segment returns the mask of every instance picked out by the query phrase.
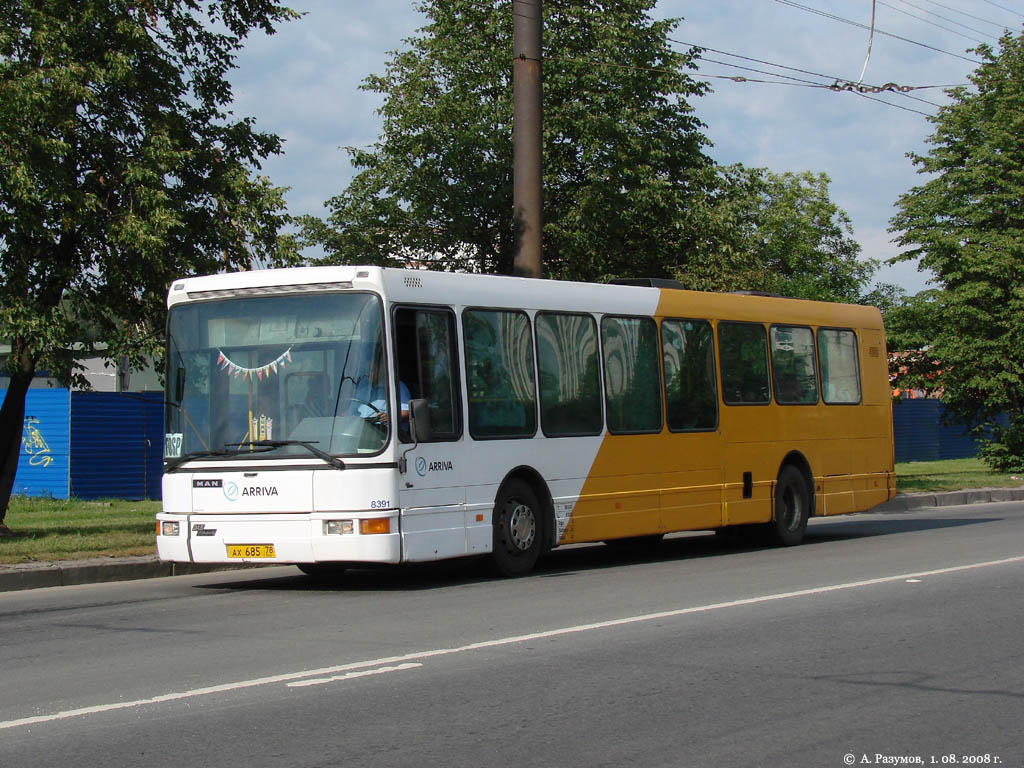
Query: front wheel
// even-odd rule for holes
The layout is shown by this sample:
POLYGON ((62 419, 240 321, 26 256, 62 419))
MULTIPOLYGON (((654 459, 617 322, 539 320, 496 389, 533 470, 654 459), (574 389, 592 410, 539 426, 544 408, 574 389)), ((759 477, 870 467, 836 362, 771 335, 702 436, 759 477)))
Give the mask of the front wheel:
POLYGON ((774 519, 768 525, 768 532, 773 542, 783 546, 792 546, 800 543, 804 536, 810 515, 811 497, 806 478, 796 467, 789 465, 781 469, 775 489, 774 519))
POLYGON ((543 543, 543 521, 541 508, 533 489, 522 480, 509 480, 501 489, 496 500, 493 516, 492 562, 495 569, 501 576, 514 577, 525 575, 533 569, 539 557, 543 543))

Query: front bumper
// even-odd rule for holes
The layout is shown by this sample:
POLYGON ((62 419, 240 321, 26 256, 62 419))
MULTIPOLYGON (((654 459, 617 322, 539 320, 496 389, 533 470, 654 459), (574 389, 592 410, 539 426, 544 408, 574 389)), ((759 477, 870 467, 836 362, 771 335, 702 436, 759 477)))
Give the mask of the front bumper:
POLYGON ((171 521, 179 523, 179 536, 157 535, 157 551, 161 560, 176 562, 211 563, 236 563, 245 562, 269 564, 332 562, 393 564, 401 562, 401 540, 398 510, 377 510, 363 515, 344 513, 321 514, 199 515, 157 514, 157 522, 171 521), (269 545, 274 547, 274 558, 233 558, 228 556, 228 545, 269 545), (390 519, 390 532, 369 534, 360 532, 360 518, 390 519), (353 533, 328 535, 324 531, 324 522, 340 518, 354 520, 353 533))

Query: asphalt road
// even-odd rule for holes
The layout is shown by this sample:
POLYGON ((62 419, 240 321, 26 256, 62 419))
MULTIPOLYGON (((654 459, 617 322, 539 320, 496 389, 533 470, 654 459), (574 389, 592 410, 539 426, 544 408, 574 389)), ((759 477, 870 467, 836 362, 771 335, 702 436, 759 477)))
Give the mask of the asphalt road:
POLYGON ((529 579, 493 580, 473 562, 349 574, 339 585, 319 586, 289 567, 0 594, 0 766, 760 766, 896 765, 906 757, 930 765, 1024 765, 1024 503, 1001 503, 813 521, 805 545, 790 549, 726 548, 707 533, 671 538, 647 558, 618 554, 601 545, 559 549, 529 579))

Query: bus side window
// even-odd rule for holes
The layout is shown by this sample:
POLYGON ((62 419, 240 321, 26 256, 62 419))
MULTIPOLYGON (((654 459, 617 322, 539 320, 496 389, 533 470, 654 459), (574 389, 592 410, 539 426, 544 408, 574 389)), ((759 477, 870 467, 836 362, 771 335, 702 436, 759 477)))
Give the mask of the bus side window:
POLYGON ((593 316, 579 314, 539 312, 535 320, 538 361, 538 376, 540 387, 541 423, 544 432, 548 437, 594 435, 600 434, 603 426, 598 358, 597 326, 593 316))
POLYGON ((861 399, 861 389, 856 336, 853 330, 820 328, 818 332, 818 344, 820 360, 823 401, 828 404, 858 404, 861 399))
POLYGON ((604 368, 606 405, 608 429, 613 433, 630 433, 659 432, 662 426, 661 385, 658 358, 658 336, 656 323, 649 317, 626 317, 606 316, 601 320, 602 347, 604 368))
POLYGON ((776 402, 783 404, 816 404, 818 400, 818 389, 813 334, 809 327, 773 325, 770 332, 771 340, 772 376, 776 402))
POLYGON ((463 320, 470 433, 475 439, 502 438, 526 438, 535 436, 537 425, 532 336, 528 316, 522 311, 475 309, 463 311, 463 320))
MULTIPOLYGON (((449 441, 458 439, 461 434, 461 411, 456 384, 458 380, 455 359, 455 320, 452 312, 444 309, 399 307, 395 312, 395 339, 397 380, 408 388, 410 397, 427 399, 430 415, 431 441, 449 441)), ((409 442, 408 430, 400 430, 399 437, 404 442, 409 442)))
POLYGON ((718 403, 715 377, 713 336, 710 324, 703 320, 686 320, 664 319, 661 324, 661 329, 667 421, 670 431, 710 430, 717 426, 718 416, 718 403))
POLYGON ((758 323, 720 322, 718 326, 719 356, 721 372, 723 401, 727 404, 770 404, 770 395, 767 341, 764 326, 758 323))

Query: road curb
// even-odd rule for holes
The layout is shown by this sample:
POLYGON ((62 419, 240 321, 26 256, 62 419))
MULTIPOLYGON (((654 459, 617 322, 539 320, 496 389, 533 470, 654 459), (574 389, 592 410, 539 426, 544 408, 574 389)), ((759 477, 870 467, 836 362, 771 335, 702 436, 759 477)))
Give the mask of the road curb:
POLYGON ((898 513, 912 511, 919 509, 986 503, 1024 500, 1024 487, 1019 488, 989 488, 971 489, 938 493, 925 493, 899 494, 893 499, 869 510, 870 513, 898 513))
MULTIPOLYGON (((7 566, 0 565, 0 592, 107 582, 125 581, 262 567, 249 565, 170 563, 161 561, 154 555, 135 558, 109 558, 49 563, 30 563, 7 566)), ((898 494, 894 499, 872 508, 869 513, 893 514, 906 513, 921 509, 972 504, 1024 500, 1024 487, 1018 488, 987 488, 935 493, 898 494)))
POLYGON ((156 556, 144 556, 136 558, 107 558, 78 561, 63 561, 52 563, 34 563, 0 566, 0 592, 119 581, 125 581, 204 573, 258 567, 250 565, 173 563, 160 561, 156 556))

